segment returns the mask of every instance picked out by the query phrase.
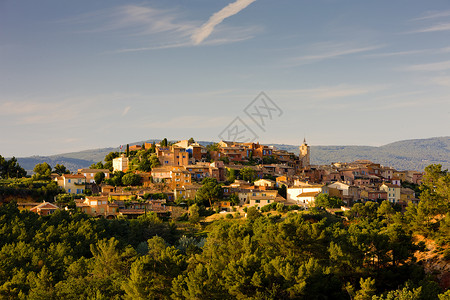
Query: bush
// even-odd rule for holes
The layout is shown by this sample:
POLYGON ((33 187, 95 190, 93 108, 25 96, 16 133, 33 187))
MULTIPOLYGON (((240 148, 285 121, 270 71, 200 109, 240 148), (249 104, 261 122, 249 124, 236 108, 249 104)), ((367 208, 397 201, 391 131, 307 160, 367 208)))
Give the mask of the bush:
POLYGON ((249 207, 247 211, 247 219, 253 221, 260 217, 261 215, 261 214, 256 207, 249 207))
POLYGON ((229 219, 233 219, 233 215, 231 214, 226 214, 226 218, 229 219))
POLYGON ((448 249, 444 250, 443 255, 443 259, 446 261, 450 261, 450 248, 446 248, 448 249))

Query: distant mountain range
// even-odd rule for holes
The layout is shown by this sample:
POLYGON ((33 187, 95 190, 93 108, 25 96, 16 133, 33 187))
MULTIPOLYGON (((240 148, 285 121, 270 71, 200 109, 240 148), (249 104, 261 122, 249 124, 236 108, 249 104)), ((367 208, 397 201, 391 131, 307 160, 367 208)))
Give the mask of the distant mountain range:
MULTIPOLYGON (((419 139, 399 141, 378 147, 364 146, 311 146, 311 164, 329 164, 333 162, 349 162, 360 159, 366 159, 387 166, 391 166, 398 170, 417 170, 421 171, 427 166, 431 164, 442 164, 444 169, 450 169, 450 136, 446 137, 438 137, 426 139, 419 139)), ((22 158, 18 158, 18 161, 21 166, 31 173, 35 165, 39 163, 46 162, 53 167, 57 164, 62 164, 72 171, 75 171, 80 168, 87 168, 92 164, 102 160, 108 152, 119 151, 119 148, 101 148, 95 149, 49 156, 35 156, 22 158)), ((299 150, 297 145, 275 144, 271 144, 272 146, 298 154, 299 150)), ((199 141, 200 144, 206 145, 213 143, 206 141, 199 141)), ((131 143, 129 145, 139 144, 143 144, 144 141, 131 143)), ((157 140, 148 140, 145 142, 152 142, 157 140)))

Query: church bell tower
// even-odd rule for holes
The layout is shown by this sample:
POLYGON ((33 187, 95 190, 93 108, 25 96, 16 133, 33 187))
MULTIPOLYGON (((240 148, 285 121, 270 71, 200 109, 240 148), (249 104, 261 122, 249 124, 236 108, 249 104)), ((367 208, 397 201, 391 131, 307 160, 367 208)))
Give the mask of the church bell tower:
POLYGON ((301 167, 304 168, 309 167, 310 165, 310 148, 306 142, 306 139, 304 139, 303 143, 299 148, 299 159, 301 163, 301 167))

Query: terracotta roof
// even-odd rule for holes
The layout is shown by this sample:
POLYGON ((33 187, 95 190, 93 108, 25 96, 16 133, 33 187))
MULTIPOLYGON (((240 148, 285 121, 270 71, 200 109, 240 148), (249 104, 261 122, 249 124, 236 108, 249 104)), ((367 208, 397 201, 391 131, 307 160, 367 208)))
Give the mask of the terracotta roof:
POLYGON ((85 178, 85 176, 80 174, 63 174, 62 177, 67 178, 85 178))
POLYGON ((309 197, 313 196, 314 197, 318 195, 319 194, 321 193, 319 192, 305 192, 307 193, 302 193, 297 196, 298 197, 309 197))
POLYGON ((47 202, 44 202, 30 209, 31 210, 38 210, 36 209, 45 210, 50 210, 59 209, 59 207, 51 203, 47 202))
POLYGON ((399 186, 394 184, 388 183, 382 183, 388 187, 393 188, 402 188, 399 186))
POLYGON ((101 172, 106 173, 110 173, 110 170, 108 169, 92 169, 86 168, 88 169, 78 169, 78 173, 96 173, 101 172))

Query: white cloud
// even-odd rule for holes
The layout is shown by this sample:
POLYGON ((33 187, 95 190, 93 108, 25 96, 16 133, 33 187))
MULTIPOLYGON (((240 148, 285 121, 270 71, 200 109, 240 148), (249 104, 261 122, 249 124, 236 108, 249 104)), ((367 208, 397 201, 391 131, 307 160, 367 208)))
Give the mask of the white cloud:
POLYGON ((289 59, 290 65, 299 65, 312 63, 344 56, 366 52, 378 49, 384 47, 383 45, 376 45, 360 47, 339 43, 321 43, 313 46, 312 52, 319 53, 317 54, 300 56, 289 59))
POLYGON ((433 19, 450 16, 450 11, 443 11, 439 12, 432 12, 427 14, 427 15, 417 18, 413 19, 413 21, 424 20, 429 19, 433 19))
POLYGON ((104 53, 122 53, 197 46, 201 44, 210 46, 238 42, 252 38, 254 34, 261 29, 256 26, 244 27, 221 26, 220 30, 215 29, 216 25, 220 24, 224 19, 237 13, 256 0, 237 0, 211 16, 209 20, 202 25, 199 20, 186 20, 185 13, 174 10, 165 10, 139 5, 124 5, 111 9, 80 15, 65 21, 79 24, 82 33, 102 33, 113 32, 117 36, 122 36, 139 46, 110 51, 104 53), (203 41, 214 31, 215 38, 207 41, 203 41))
POLYGON ((276 90, 270 92, 276 97, 285 97, 308 100, 309 99, 323 100, 330 99, 341 98, 364 95, 377 92, 386 88, 385 86, 370 85, 366 86, 362 86, 348 85, 343 84, 341 85, 329 86, 325 86, 309 89, 276 90))
POLYGON ((214 30, 215 26, 221 23, 225 19, 234 15, 238 13, 244 9, 252 3, 257 0, 238 0, 232 3, 231 3, 219 11, 213 14, 206 23, 205 23, 198 29, 192 34, 191 38, 194 44, 194 45, 198 45, 203 42, 206 38, 210 36, 214 30))
POLYGON ((450 51, 450 47, 443 47, 445 48, 431 49, 411 50, 392 52, 382 53, 368 54, 363 56, 365 57, 372 58, 383 57, 387 57, 404 56, 408 55, 425 54, 430 54, 428 55, 436 54, 440 54, 449 53, 450 51))
POLYGON ((418 64, 410 66, 405 68, 406 71, 442 71, 449 70, 450 68, 450 60, 448 61, 444 61, 435 63, 423 64, 418 64))
MULTIPOLYGON (((173 48, 188 47, 193 47, 197 46, 192 43, 192 41, 185 41, 187 42, 177 43, 161 44, 161 45, 149 47, 131 48, 122 49, 108 52, 109 53, 120 53, 137 52, 155 50, 169 49, 173 48)), ((248 35, 246 36, 232 38, 234 37, 215 38, 215 39, 203 42, 201 45, 206 46, 214 46, 231 43, 238 42, 250 39, 254 36, 248 35)))
POLYGON ((420 33, 435 32, 446 31, 450 31, 450 23, 443 23, 439 24, 424 28, 413 31, 412 33, 420 33))
POLYGON ((407 51, 401 51, 384 53, 368 54, 364 56, 367 57, 374 58, 379 57, 385 57, 402 56, 409 55, 422 54, 428 52, 427 50, 411 50, 407 51))
POLYGON ((443 77, 438 77, 430 78, 430 82, 433 84, 446 87, 450 87, 450 77, 448 76, 441 76, 443 77))
POLYGON ((129 111, 131 107, 130 106, 126 106, 128 107, 125 107, 122 113, 122 116, 125 116, 129 111))

